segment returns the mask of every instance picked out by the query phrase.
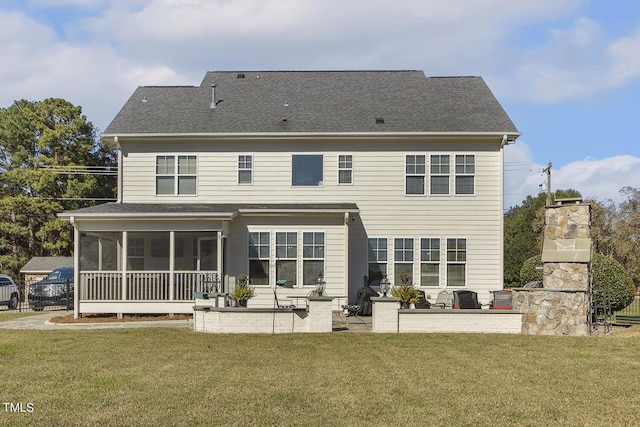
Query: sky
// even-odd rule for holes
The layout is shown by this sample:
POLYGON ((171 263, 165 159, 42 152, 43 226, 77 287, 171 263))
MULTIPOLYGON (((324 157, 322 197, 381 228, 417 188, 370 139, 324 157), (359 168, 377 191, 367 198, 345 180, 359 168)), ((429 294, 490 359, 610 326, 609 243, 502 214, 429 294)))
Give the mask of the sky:
POLYGON ((619 190, 626 186, 640 188, 640 27, 640 0, 169 0, 0 0, 0 109, 20 99, 35 101, 58 97, 80 106, 99 131, 104 130, 138 85, 199 85, 206 71, 315 70, 423 70, 427 76, 482 76, 522 135, 514 145, 505 146, 505 209, 520 204, 524 198, 546 189, 545 167, 551 162, 551 190, 574 188, 588 199, 620 201, 619 190))

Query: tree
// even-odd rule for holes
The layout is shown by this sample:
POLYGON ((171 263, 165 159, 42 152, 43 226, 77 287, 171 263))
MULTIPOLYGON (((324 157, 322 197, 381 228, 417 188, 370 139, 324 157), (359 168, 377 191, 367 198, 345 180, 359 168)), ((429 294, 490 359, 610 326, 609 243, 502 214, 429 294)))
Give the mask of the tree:
MULTIPOLYGON (((592 261, 592 273, 593 303, 599 305, 604 304, 607 298, 610 303, 613 311, 618 311, 624 308, 633 302, 635 295, 635 288, 631 279, 622 266, 622 265, 612 258, 596 252, 592 261)), ((542 281, 543 277, 543 272, 534 268, 542 264, 540 255, 537 255, 527 260, 523 265, 521 272, 521 281, 542 281)))
POLYGON ((33 256, 70 255, 72 248, 71 226, 57 219, 56 213, 66 209, 76 209, 94 204, 96 198, 113 198, 115 194, 115 184, 113 176, 94 174, 95 168, 103 171, 116 166, 115 150, 101 145, 92 124, 82 113, 81 108, 59 98, 33 102, 24 100, 18 101, 6 109, 0 109, 0 270, 17 278, 20 267, 33 256))
POLYGON ((614 258, 621 263, 624 268, 631 276, 637 287, 640 286, 640 252, 638 248, 640 244, 640 189, 629 187, 625 187, 620 190, 620 194, 625 197, 624 201, 620 203, 617 210, 613 215, 611 252, 614 258))
MULTIPOLYGON (((540 193, 537 197, 527 196, 521 204, 511 208, 505 213, 504 220, 504 275, 505 287, 515 287, 523 285, 520 280, 520 271, 524 262, 533 255, 541 253, 542 245, 542 232, 544 225, 544 208, 546 201, 546 193, 540 193)), ((554 199, 559 198, 580 197, 580 193, 572 189, 556 191, 554 199)))

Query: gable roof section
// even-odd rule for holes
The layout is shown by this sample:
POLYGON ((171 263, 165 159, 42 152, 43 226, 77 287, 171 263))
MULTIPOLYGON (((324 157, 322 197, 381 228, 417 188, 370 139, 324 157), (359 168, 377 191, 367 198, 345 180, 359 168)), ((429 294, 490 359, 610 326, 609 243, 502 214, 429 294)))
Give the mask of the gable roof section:
POLYGON ((137 89, 104 132, 106 138, 120 135, 165 134, 318 133, 392 133, 403 132, 436 133, 503 133, 518 136, 518 131, 481 77, 426 77, 422 71, 272 71, 268 72, 207 72, 200 86, 145 86, 137 89), (216 107, 212 108, 212 85, 215 85, 216 107), (376 123, 380 117, 385 123, 376 123))
POLYGON ((57 268, 66 267, 73 267, 73 257, 33 257, 21 268, 20 273, 25 274, 36 273, 48 273, 57 268))

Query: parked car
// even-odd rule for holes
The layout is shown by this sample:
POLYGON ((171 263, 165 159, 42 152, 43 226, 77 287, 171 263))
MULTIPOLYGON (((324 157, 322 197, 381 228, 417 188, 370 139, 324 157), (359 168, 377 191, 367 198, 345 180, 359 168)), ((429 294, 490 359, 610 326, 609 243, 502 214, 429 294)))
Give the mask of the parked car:
POLYGON ((73 305, 74 280, 74 269, 70 267, 54 269, 50 274, 41 281, 31 284, 29 288, 28 298, 30 308, 35 311, 42 311, 45 306, 56 306, 60 305, 70 307, 73 305))
POLYGON ((0 305, 7 305, 8 309, 16 309, 18 305, 19 297, 20 294, 16 284, 9 276, 0 273, 0 305))

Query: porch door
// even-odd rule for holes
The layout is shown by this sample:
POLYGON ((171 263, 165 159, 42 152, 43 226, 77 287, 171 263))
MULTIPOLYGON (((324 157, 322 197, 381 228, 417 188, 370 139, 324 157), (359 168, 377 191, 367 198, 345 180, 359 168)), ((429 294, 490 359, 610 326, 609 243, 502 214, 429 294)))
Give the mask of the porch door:
POLYGON ((198 271, 217 271, 217 239, 208 237, 206 238, 198 238, 197 255, 197 260, 196 262, 198 271))

